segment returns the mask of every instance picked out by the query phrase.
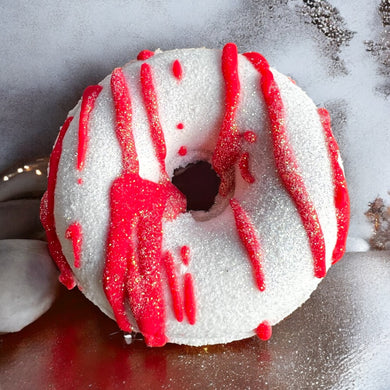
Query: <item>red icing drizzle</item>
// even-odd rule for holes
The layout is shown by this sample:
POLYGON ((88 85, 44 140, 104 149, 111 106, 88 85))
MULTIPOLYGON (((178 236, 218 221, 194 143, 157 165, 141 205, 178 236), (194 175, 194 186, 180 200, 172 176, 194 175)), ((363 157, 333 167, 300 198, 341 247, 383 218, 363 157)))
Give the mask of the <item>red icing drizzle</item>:
POLYGON ((324 277, 326 273, 325 252, 325 242, 317 213, 304 184, 303 178, 295 156, 290 144, 286 130, 286 122, 285 111, 281 96, 280 91, 267 62, 260 54, 252 52, 244 54, 247 58, 261 75, 260 82, 261 89, 266 103, 271 124, 271 132, 273 144, 273 151, 278 172, 281 179, 292 198, 295 203, 308 237, 314 260, 314 273, 316 277, 320 278, 324 277))
POLYGON ((165 171, 165 166, 166 148, 164 135, 159 118, 157 95, 154 86, 152 72, 150 65, 144 62, 141 67, 141 82, 142 94, 149 122, 151 132, 152 140, 160 167, 161 172, 165 180, 169 180, 169 179, 165 171))
POLYGON ((181 156, 185 156, 187 153, 187 148, 185 146, 181 146, 178 151, 178 154, 181 156))
POLYGON ((116 127, 115 131, 122 151, 122 162, 123 170, 138 174, 139 168, 139 164, 132 129, 132 108, 129 90, 123 73, 121 68, 117 68, 112 72, 111 79, 111 87, 113 98, 116 119, 115 123, 116 127))
POLYGON ((184 303, 185 311, 188 321, 193 326, 196 322, 196 304, 194 284, 193 278, 191 274, 187 272, 184 276, 184 303))
POLYGON ((184 265, 188 266, 190 261, 190 248, 187 246, 182 246, 180 250, 181 258, 184 265))
POLYGON ((269 322, 267 321, 263 321, 256 329, 256 333, 259 338, 264 341, 268 340, 271 338, 272 334, 272 328, 269 322))
POLYGON ((331 123, 328 111, 324 108, 319 108, 318 111, 325 135, 328 148, 333 173, 334 189, 334 201, 336 209, 336 215, 338 231, 337 232, 337 240, 332 257, 332 264, 336 263, 344 255, 348 230, 350 214, 350 206, 346 180, 342 169, 338 161, 339 157, 339 148, 331 130, 331 123))
MULTIPOLYGON (((180 212, 185 211, 185 203, 179 191, 168 180, 161 183, 155 183, 139 177, 139 167, 132 129, 131 100, 123 72, 119 69, 112 74, 111 85, 116 116, 115 129, 122 152, 123 167, 121 175, 113 183, 110 192, 111 211, 103 285, 107 297, 112 307, 119 326, 126 331, 131 331, 132 327, 126 313, 125 302, 127 298, 138 327, 144 336, 146 343, 151 346, 160 346, 166 344, 165 327, 165 307, 162 283, 162 221, 164 217, 174 218, 180 212)), ((162 168, 162 176, 166 177, 164 157, 165 145, 161 127, 158 120, 157 103, 149 67, 143 67, 141 79, 145 103, 151 122, 152 139, 162 168)))
POLYGON ((84 167, 88 141, 89 125, 91 111, 93 110, 96 100, 102 90, 102 86, 98 85, 93 85, 86 88, 83 94, 80 112, 79 124, 78 145, 77 164, 77 168, 80 172, 84 167))
POLYGON ((178 128, 176 129, 182 130, 184 128, 184 124, 182 123, 178 123, 176 127, 178 128))
POLYGON ((182 79, 183 73, 181 65, 179 61, 179 60, 176 59, 173 63, 172 68, 173 75, 180 81, 182 79))
POLYGON ((241 155, 239 163, 240 172, 243 179, 250 184, 254 183, 255 181, 255 179, 249 170, 249 154, 250 153, 246 152, 241 155))
POLYGON ((257 287, 258 287, 261 292, 265 290, 264 274, 262 268, 262 260, 263 256, 261 246, 257 237, 255 229, 252 222, 247 214, 236 199, 232 198, 230 201, 231 208, 232 208, 238 233, 239 237, 245 248, 251 263, 257 287))
POLYGON ((142 60, 146 60, 152 57, 155 53, 153 51, 147 50, 142 50, 137 56, 137 60, 144 61, 142 60))
POLYGON ((256 142, 257 138, 256 134, 252 131, 247 131, 243 133, 244 140, 245 139, 248 143, 252 143, 251 144, 256 142))
POLYGON ((61 246, 56 232, 54 212, 54 200, 57 178, 57 174, 60 158, 62 151, 62 146, 64 137, 68 129, 73 117, 68 117, 61 129, 51 155, 50 158, 47 190, 42 198, 40 216, 42 224, 45 229, 48 243, 48 248, 52 257, 60 270, 60 275, 59 279, 68 289, 72 289, 76 285, 72 271, 63 254, 61 246))
POLYGON ((81 264, 81 250, 83 238, 81 225, 77 222, 71 224, 66 231, 65 236, 66 238, 71 240, 72 242, 74 257, 74 265, 76 268, 80 268, 81 264))
POLYGON ((223 196, 227 196, 234 186, 234 166, 239 158, 240 148, 240 135, 235 120, 236 112, 238 107, 240 90, 240 84, 238 74, 238 60, 237 47, 231 43, 227 43, 223 49, 222 56, 222 71, 225 83, 225 111, 222 126, 219 135, 216 147, 213 154, 212 163, 214 169, 221 179, 219 194, 223 196))
POLYGON ((172 255, 168 250, 163 257, 163 261, 165 268, 171 293, 173 304, 174 311, 177 321, 182 322, 184 316, 183 305, 183 301, 180 293, 178 281, 174 263, 172 255))

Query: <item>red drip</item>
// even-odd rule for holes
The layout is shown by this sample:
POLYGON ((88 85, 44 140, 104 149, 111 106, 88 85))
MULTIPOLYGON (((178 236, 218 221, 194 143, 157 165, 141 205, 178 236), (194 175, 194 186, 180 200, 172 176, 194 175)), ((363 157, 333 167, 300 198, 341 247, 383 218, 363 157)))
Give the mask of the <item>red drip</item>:
POLYGON ((77 168, 80 172, 84 168, 87 149, 89 128, 90 114, 94 107, 97 98, 102 90, 102 86, 98 85, 94 85, 86 88, 83 94, 80 112, 79 125, 79 135, 78 133, 79 140, 78 145, 77 164, 77 168))
POLYGON ((262 262, 263 256, 261 247, 252 222, 247 214, 236 199, 232 198, 230 201, 231 208, 232 208, 239 237, 247 252, 251 263, 257 287, 261 291, 265 290, 264 274, 262 268, 262 262))
POLYGON ((151 68, 149 64, 143 63, 141 67, 141 82, 142 94, 149 122, 151 133, 152 141, 155 149, 156 155, 160 165, 160 170, 162 175, 162 179, 169 180, 165 168, 166 147, 165 142, 164 135, 159 118, 157 93, 156 95, 151 68))
POLYGON ((182 246, 180 252, 182 261, 184 265, 188 266, 190 262, 190 248, 187 246, 182 246))
POLYGON ((180 60, 175 60, 173 63, 172 67, 172 71, 175 77, 180 81, 182 79, 183 73, 181 65, 179 61, 180 60))
POLYGON ((181 130, 184 129, 184 124, 182 123, 178 123, 180 124, 177 124, 176 128, 177 126, 177 129, 181 130))
POLYGON ((330 117, 328 111, 324 108, 320 108, 318 111, 325 135, 328 148, 333 173, 334 191, 334 201, 336 209, 337 227, 338 228, 337 235, 337 240, 332 257, 332 264, 333 264, 340 260, 345 253, 345 249, 348 231, 350 212, 350 206, 346 180, 344 173, 339 163, 339 148, 337 142, 332 134, 330 117))
POLYGON ((121 68, 117 68, 112 72, 111 79, 111 87, 113 98, 116 120, 116 133, 122 152, 122 160, 123 170, 134 173, 138 173, 139 169, 139 165, 132 128, 132 106, 130 96, 130 92, 128 88, 126 80, 121 68))
POLYGON ((289 80, 295 85, 296 85, 296 81, 291 77, 288 77, 289 80))
POLYGON ((74 255, 74 265, 76 268, 80 268, 81 264, 81 250, 83 239, 82 229, 80 224, 78 222, 74 222, 76 223, 71 224, 66 231, 65 236, 65 238, 70 239, 72 242, 73 251, 74 255))
POLYGON ((58 167, 62 151, 62 146, 64 137, 68 129, 73 117, 68 117, 61 129, 51 155, 50 158, 47 190, 44 195, 41 202, 40 216, 42 224, 45 229, 48 243, 48 248, 51 255, 60 270, 60 275, 59 279, 68 289, 72 289, 76 285, 72 271, 63 254, 60 242, 56 233, 54 211, 54 201, 58 167))
MULTIPOLYGON (((179 212, 185 212, 185 203, 180 193, 170 182, 156 183, 143 179, 139 175, 139 167, 132 129, 131 100, 129 91, 121 70, 116 70, 112 75, 111 86, 116 116, 115 130, 122 151, 123 169, 121 175, 113 183, 110 192, 111 211, 103 285, 119 326, 126 331, 131 331, 132 327, 126 314, 125 303, 127 298, 138 327, 144 336, 146 343, 151 346, 160 346, 166 344, 165 327, 165 306, 162 282, 162 218, 175 218, 179 212)), ((150 92, 150 79, 146 74, 146 86, 145 90, 147 105, 154 104, 149 98, 155 96, 154 91, 150 92)), ((151 115, 155 114, 157 107, 148 110, 151 115)), ((164 137, 153 137, 162 143, 164 137)), ((165 143, 156 150, 165 149, 165 143)))
POLYGON ((184 303, 185 307, 185 311, 188 321, 190 325, 194 325, 196 322, 196 304, 194 284, 193 278, 191 274, 187 272, 184 276, 184 294, 185 299, 184 303))
POLYGON ((303 178, 294 153, 290 144, 286 130, 286 115, 279 88, 270 70, 267 62, 260 54, 252 52, 243 54, 251 62, 261 75, 260 82, 261 89, 266 103, 271 124, 271 134, 273 142, 273 151, 277 169, 281 179, 292 198, 295 203, 308 237, 314 260, 314 273, 316 277, 321 278, 325 276, 326 272, 325 243, 317 212, 304 184, 303 178))
POLYGON ((181 156, 185 156, 187 153, 187 148, 185 146, 181 146, 178 151, 178 154, 181 156))
POLYGON ((78 184, 81 185, 83 184, 83 179, 81 178, 80 177, 77 181, 78 184))
POLYGON ((272 328, 269 322, 267 321, 263 321, 256 329, 256 333, 259 338, 264 341, 266 341, 270 339, 272 335, 272 328))
POLYGON ((251 184, 255 182, 255 179, 249 170, 249 154, 250 153, 246 152, 241 155, 239 163, 240 172, 242 177, 247 183, 251 184))
POLYGON ((257 138, 257 135, 252 131, 247 131, 243 133, 243 136, 244 138, 247 142, 252 144, 256 142, 257 138))
POLYGON ((154 56, 155 53, 153 51, 147 50, 142 50, 137 56, 137 60, 143 61, 148 59, 154 56))
POLYGON ((183 305, 183 301, 180 293, 177 275, 176 272, 172 254, 168 250, 163 257, 163 261, 168 280, 168 283, 170 288, 175 316, 178 322, 182 322, 184 316, 183 305))
POLYGON ((227 43, 223 49, 222 56, 222 71, 225 83, 225 111, 222 125, 212 159, 212 164, 214 169, 221 179, 219 194, 223 196, 227 196, 234 186, 234 167, 239 157, 240 151, 240 136, 235 119, 239 101, 240 89, 240 84, 238 74, 238 60, 237 47, 232 43, 227 43))

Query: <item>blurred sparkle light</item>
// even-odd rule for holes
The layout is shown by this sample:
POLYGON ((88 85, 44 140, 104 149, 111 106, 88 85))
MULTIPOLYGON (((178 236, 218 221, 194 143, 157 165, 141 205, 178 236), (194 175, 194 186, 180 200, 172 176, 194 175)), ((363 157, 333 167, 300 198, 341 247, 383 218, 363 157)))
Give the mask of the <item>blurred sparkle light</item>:
POLYGON ((41 170, 37 169, 35 171, 36 175, 42 175, 42 174, 41 170))

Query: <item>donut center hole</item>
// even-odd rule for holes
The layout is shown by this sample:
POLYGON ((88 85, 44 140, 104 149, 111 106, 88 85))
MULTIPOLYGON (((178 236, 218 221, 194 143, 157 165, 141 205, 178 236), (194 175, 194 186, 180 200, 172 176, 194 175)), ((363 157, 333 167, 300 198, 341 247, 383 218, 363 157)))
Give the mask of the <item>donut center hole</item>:
POLYGON ((205 161, 201 161, 194 163, 192 163, 183 168, 179 168, 174 171, 174 175, 171 182, 184 194, 187 200, 187 211, 209 211, 212 206, 214 205, 216 196, 218 193, 220 183, 220 179, 209 163, 205 161))

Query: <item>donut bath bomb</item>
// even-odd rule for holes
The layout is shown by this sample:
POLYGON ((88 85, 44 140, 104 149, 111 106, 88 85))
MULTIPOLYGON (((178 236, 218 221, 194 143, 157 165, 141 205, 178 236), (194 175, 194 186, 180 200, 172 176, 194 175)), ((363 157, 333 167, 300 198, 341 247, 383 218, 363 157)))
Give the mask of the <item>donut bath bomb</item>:
POLYGON ((100 83, 86 88, 80 101, 70 113, 60 131, 50 159, 47 191, 42 199, 41 218, 46 231, 51 254, 61 272, 60 281, 70 289, 76 286, 124 331, 141 333, 149 346, 162 346, 168 342, 195 346, 224 343, 257 335, 264 340, 271 336, 272 327, 305 302, 329 269, 344 254, 349 218, 349 200, 339 150, 330 128, 330 119, 326 109, 318 109, 306 94, 290 79, 270 67, 264 57, 254 52, 238 54, 235 44, 229 43, 222 50, 188 49, 160 52, 142 51, 136 60, 116 69, 100 83), (193 166, 208 166, 199 175, 213 173, 216 185, 210 206, 200 209, 190 205, 193 195, 175 185, 175 178, 184 172, 190 184, 193 166))

